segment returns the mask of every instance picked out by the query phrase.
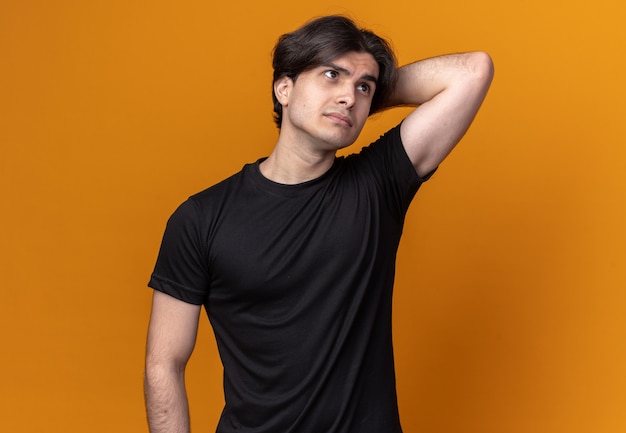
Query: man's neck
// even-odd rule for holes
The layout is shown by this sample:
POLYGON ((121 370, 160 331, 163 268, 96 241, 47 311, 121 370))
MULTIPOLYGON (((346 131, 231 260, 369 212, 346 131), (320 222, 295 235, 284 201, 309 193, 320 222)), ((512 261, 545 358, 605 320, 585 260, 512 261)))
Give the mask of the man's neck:
POLYGON ((260 170, 263 176, 274 182, 284 184, 297 184, 309 181, 318 178, 328 171, 333 165, 335 158, 335 151, 313 151, 306 147, 288 140, 281 136, 269 157, 260 164, 260 170))

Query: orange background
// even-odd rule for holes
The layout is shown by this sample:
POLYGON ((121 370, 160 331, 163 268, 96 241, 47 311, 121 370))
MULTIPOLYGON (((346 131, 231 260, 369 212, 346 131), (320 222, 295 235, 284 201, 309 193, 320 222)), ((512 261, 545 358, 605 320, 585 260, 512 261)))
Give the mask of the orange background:
MULTIPOLYGON (((418 195, 408 217, 400 252, 395 303, 395 329, 399 399, 405 432, 495 433, 508 432, 626 432, 626 130, 624 118, 626 36, 622 30, 626 17, 624 2, 617 0, 524 1, 377 2, 360 0, 277 3, 234 0, 224 2, 103 0, 77 1, 5 0, 0 4, 1 277, 0 328, 1 335, 0 430, 10 432, 146 432, 142 393, 143 355, 151 292, 146 287, 167 217, 185 197, 218 181, 270 151, 278 134, 272 122, 270 52, 278 35, 296 28, 311 16, 345 12, 392 41, 401 63, 444 53, 479 49, 488 51, 495 61, 496 75, 490 94, 465 140, 418 195)), ((199 341, 187 374, 194 431, 213 431, 221 408, 221 371, 209 325, 203 316, 199 341)), ((375 117, 365 129, 360 144, 367 143, 406 114, 397 109, 375 117)))

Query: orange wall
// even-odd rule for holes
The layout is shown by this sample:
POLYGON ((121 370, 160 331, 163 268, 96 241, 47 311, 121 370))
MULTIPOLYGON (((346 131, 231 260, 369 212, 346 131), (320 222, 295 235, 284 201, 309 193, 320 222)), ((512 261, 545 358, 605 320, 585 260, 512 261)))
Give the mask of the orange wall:
MULTIPOLYGON (((625 5, 620 0, 507 2, 492 0, 432 2, 397 1, 390 3, 356 0, 278 3, 236 0, 224 2, 100 0, 76 1, 6 0, 0 3, 1 274, 4 288, 0 309, 0 430, 10 432, 146 432, 142 396, 143 352, 151 291, 146 286, 167 217, 182 200, 270 151, 277 134, 271 119, 270 52, 276 37, 316 15, 345 12, 392 40, 401 62, 448 52, 481 49, 493 54, 497 75, 485 105, 463 143, 422 190, 410 212, 399 257, 395 325, 400 405, 405 432, 485 433, 626 432, 626 225, 625 33, 625 5)), ((220 408, 220 366, 206 320, 188 374, 194 430, 213 431, 220 408)), ((398 110, 375 117, 362 135, 362 145, 399 120, 404 112, 398 110)))

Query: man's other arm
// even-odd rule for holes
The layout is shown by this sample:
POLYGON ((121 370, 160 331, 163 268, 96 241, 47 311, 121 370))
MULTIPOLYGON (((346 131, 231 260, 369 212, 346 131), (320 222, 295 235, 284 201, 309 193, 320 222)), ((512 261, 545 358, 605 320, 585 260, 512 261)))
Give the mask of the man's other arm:
POLYGON ((476 114, 489 88, 493 75, 493 64, 489 56, 482 52, 467 53, 447 55, 419 61, 401 67, 398 71, 398 80, 394 90, 390 106, 413 105, 419 106, 402 122, 401 136, 408 155, 419 175, 423 177, 436 168, 451 151, 468 129, 476 114))
POLYGON ((184 378, 185 367, 194 347, 197 334, 199 317, 201 306, 186 303, 161 292, 155 290, 153 295, 152 308, 147 342, 144 387, 149 428, 151 433, 188 433, 190 429, 189 424, 189 413, 184 378))

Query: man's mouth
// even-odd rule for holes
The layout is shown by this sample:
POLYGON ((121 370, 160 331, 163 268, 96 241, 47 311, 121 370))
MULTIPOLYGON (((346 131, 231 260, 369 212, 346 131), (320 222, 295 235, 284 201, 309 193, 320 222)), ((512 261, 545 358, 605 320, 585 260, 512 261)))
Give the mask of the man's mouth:
POLYGON ((337 112, 331 112, 333 113, 328 113, 326 116, 337 123, 350 127, 352 126, 352 121, 349 117, 337 112))

